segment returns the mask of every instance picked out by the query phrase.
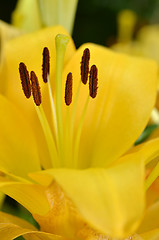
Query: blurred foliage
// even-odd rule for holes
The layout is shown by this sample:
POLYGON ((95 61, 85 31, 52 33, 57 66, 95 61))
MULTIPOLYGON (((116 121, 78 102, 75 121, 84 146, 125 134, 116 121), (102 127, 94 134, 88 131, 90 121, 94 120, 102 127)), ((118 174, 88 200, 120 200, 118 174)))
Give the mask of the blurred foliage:
POLYGON ((135 143, 135 145, 136 145, 140 144, 148 139, 148 138, 158 126, 157 124, 152 124, 154 125, 148 125, 140 136, 135 143))
MULTIPOLYGON (((22 206, 13 199, 7 196, 6 197, 6 198, 4 202, 3 206, 1 210, 5 212, 21 218, 29 222, 34 225, 37 229, 40 229, 38 224, 34 219, 29 211, 28 211, 22 206)), ((21 236, 17 238, 15 239, 17 240, 23 240, 25 239, 21 236)))
POLYGON ((11 18, 11 13, 15 7, 17 0, 4 0, 6 1, 1 1, 0 6, 0 19, 6 22, 10 22, 11 18))
POLYGON ((22 218, 27 221, 34 225, 35 227, 39 229, 39 226, 32 216, 30 212, 28 211, 22 206, 13 199, 7 196, 6 197, 6 198, 3 205, 2 210, 3 211, 7 213, 9 213, 18 217, 22 218))
POLYGON ((109 8, 113 10, 114 11, 119 11, 125 8, 133 10, 140 16, 146 17, 147 18, 151 17, 156 7, 159 2, 158 0, 98 0, 89 0, 90 3, 94 2, 96 6, 98 5, 102 8, 109 8))
POLYGON ((91 42, 98 43, 104 45, 109 45, 115 40, 117 33, 117 23, 116 21, 118 12, 123 9, 129 9, 134 10, 137 14, 139 18, 139 26, 151 22, 159 22, 159 0, 86 0, 88 1, 83 0, 79 0, 76 17, 73 35, 75 42, 77 47, 81 45, 82 43, 87 42, 91 42))
MULTIPOLYGON (((33 225, 38 229, 39 229, 39 225, 38 224, 34 219, 32 216, 32 214, 21 205, 13 199, 7 196, 6 196, 3 206, 1 210, 4 212, 8 213, 21 218, 29 222, 33 225)), ((17 240, 21 240, 25 238, 22 237, 18 237, 20 238, 17 238, 17 240)))

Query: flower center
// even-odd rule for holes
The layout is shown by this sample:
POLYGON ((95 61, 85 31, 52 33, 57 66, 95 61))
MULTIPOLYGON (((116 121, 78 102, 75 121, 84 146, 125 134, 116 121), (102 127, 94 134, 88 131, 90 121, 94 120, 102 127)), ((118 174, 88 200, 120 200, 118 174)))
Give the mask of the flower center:
POLYGON ((19 71, 23 90, 26 98, 30 98, 32 92, 35 105, 35 108, 41 124, 44 133, 48 148, 51 162, 53 167, 66 167, 77 168, 79 159, 79 146, 81 135, 83 125, 89 102, 90 97, 95 98, 97 94, 98 82, 98 71, 96 65, 92 65, 90 69, 89 68, 90 52, 88 48, 84 50, 81 62, 80 71, 81 69, 81 79, 79 82, 76 94, 75 95, 73 103, 72 101, 73 89, 73 76, 71 72, 69 72, 66 78, 65 93, 66 114, 65 125, 63 119, 62 104, 62 77, 64 57, 67 45, 69 40, 67 36, 60 34, 58 34, 55 39, 56 51, 56 67, 55 90, 55 96, 53 96, 50 81, 49 75, 50 69, 50 58, 49 49, 46 47, 44 47, 43 52, 42 75, 44 83, 48 83, 48 87, 51 106, 52 116, 52 129, 48 121, 45 113, 42 106, 42 101, 41 92, 39 84, 38 79, 34 71, 31 71, 30 76, 26 66, 22 61, 19 65, 19 71), (75 119, 81 83, 86 84, 89 78, 89 87, 88 96, 85 103, 79 122, 78 127, 75 135, 74 132, 75 119), (69 107, 72 102, 72 105, 72 112, 69 107))

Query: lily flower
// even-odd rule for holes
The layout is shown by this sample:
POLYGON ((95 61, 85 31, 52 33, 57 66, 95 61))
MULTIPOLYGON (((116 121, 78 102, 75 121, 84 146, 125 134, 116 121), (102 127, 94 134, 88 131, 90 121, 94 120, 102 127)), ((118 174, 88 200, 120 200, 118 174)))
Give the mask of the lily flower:
POLYGON ((90 239, 94 240, 131 239, 152 239, 159 234, 159 223, 158 218, 159 202, 156 202, 147 209, 145 192, 158 176, 158 163, 145 181, 145 166, 159 155, 159 138, 131 148, 134 142, 138 138, 148 122, 150 114, 155 103, 157 84, 157 65, 154 61, 138 58, 116 53, 104 47, 89 43, 83 45, 76 50, 71 39, 62 27, 55 27, 42 30, 36 33, 25 35, 8 42, 5 49, 6 61, 4 65, 5 75, 0 76, 7 81, 5 96, 0 95, 0 169, 1 173, 0 180, 0 190, 14 199, 30 211, 40 227, 39 231, 28 222, 0 211, 0 239, 13 239, 21 235, 26 239, 42 239, 46 240, 65 239, 79 240, 90 239), (22 84, 22 88, 19 79, 19 72, 22 84), (43 52, 43 61, 40 59, 43 52), (55 46, 53 41, 55 37, 55 46))

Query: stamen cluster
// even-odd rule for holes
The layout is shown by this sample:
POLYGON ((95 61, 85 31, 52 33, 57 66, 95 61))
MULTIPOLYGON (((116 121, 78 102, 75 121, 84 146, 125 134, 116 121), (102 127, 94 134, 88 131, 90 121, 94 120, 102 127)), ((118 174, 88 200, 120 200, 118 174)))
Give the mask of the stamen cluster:
MULTIPOLYGON (((37 77, 34 71, 31 71, 30 76, 26 66, 22 61, 19 65, 19 70, 21 81, 23 91, 26 97, 26 98, 30 98, 32 91, 34 102, 38 107, 41 103, 41 94, 39 82, 37 77)), ((81 79, 82 83, 86 85, 88 78, 88 74, 89 76, 89 95, 93 98, 95 98, 97 94, 98 84, 98 80, 97 75, 98 71, 96 65, 92 65, 90 71, 89 70, 90 50, 86 48, 83 53, 81 64, 81 79)), ((42 74, 43 81, 46 83, 48 82, 48 77, 50 70, 50 56, 49 51, 47 47, 44 47, 43 52, 42 74)), ((68 107, 71 104, 72 100, 72 95, 73 81, 72 74, 70 71, 67 76, 65 90, 65 102, 68 107)))
MULTIPOLYGON (((57 35, 55 39, 56 45, 56 71, 55 86, 56 90, 55 99, 55 103, 49 78, 50 66, 50 57, 49 50, 46 46, 43 50, 42 71, 42 76, 44 83, 48 83, 48 87, 51 106, 52 118, 52 130, 47 118, 44 110, 41 104, 42 100, 40 87, 37 75, 34 71, 28 72, 26 65, 22 61, 19 65, 19 70, 22 87, 24 93, 26 98, 30 98, 32 93, 35 105, 35 109, 39 118, 44 133, 48 148, 52 165, 52 166, 57 167, 65 165, 65 159, 70 159, 70 163, 74 166, 78 165, 78 160, 79 144, 81 136, 82 128, 87 110, 88 105, 90 97, 95 98, 97 94, 98 84, 98 71, 96 65, 92 65, 89 70, 90 53, 90 49, 86 48, 83 53, 80 69, 81 69, 81 77, 73 105, 72 112, 67 109, 66 114, 66 121, 64 126, 63 123, 62 100, 62 76, 64 53, 68 40, 65 35, 57 35), (76 136, 74 136, 74 129, 76 112, 79 94, 81 83, 86 85, 89 78, 89 89, 87 98, 82 111, 77 130, 76 136)), ((69 72, 66 79, 65 92, 65 96, 64 98, 66 106, 68 106, 72 103, 73 81, 73 77, 71 72, 69 72)))
MULTIPOLYGON (((37 106, 41 106, 40 105, 42 101, 41 92, 39 82, 37 77, 34 71, 31 71, 29 77, 29 73, 26 66, 22 61, 19 65, 19 71, 21 80, 22 88, 24 93, 27 98, 30 98, 32 91, 34 101, 37 106)), ((43 80, 46 84, 48 78, 50 67, 50 60, 49 51, 47 47, 45 47, 43 51, 43 57, 42 70, 42 74, 43 80)))
MULTIPOLYGON (((88 80, 88 75, 89 77, 89 93, 90 97, 95 98, 97 94, 98 84, 98 77, 97 79, 98 70, 96 66, 97 65, 92 65, 90 71, 89 70, 90 52, 91 51, 87 48, 86 48, 83 53, 82 59, 81 62, 81 80, 84 85, 86 85, 88 80)), ((67 76, 66 84, 65 89, 65 102, 68 107, 71 104, 72 100, 72 88, 73 82, 72 77, 72 73, 69 73, 67 76)))
POLYGON ((89 70, 90 51, 88 48, 86 48, 83 53, 81 64, 81 80, 83 84, 86 84, 88 79, 88 74, 89 76, 89 95, 93 98, 95 98, 97 94, 98 84, 98 80, 97 76, 98 72, 96 65, 92 65, 90 71, 89 70))

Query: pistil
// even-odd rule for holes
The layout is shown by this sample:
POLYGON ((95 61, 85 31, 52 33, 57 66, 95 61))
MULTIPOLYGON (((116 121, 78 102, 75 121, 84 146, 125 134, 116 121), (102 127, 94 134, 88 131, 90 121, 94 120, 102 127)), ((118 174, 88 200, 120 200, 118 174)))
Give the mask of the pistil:
POLYGON ((55 80, 56 86, 55 84, 56 90, 56 110, 57 124, 58 140, 57 138, 58 143, 58 147, 61 161, 62 163, 63 161, 62 166, 64 165, 63 154, 63 148, 64 150, 63 142, 64 138, 63 137, 63 124, 62 105, 62 77, 63 67, 64 57, 66 49, 69 39, 66 35, 58 34, 55 39, 56 51, 56 82, 55 80))

